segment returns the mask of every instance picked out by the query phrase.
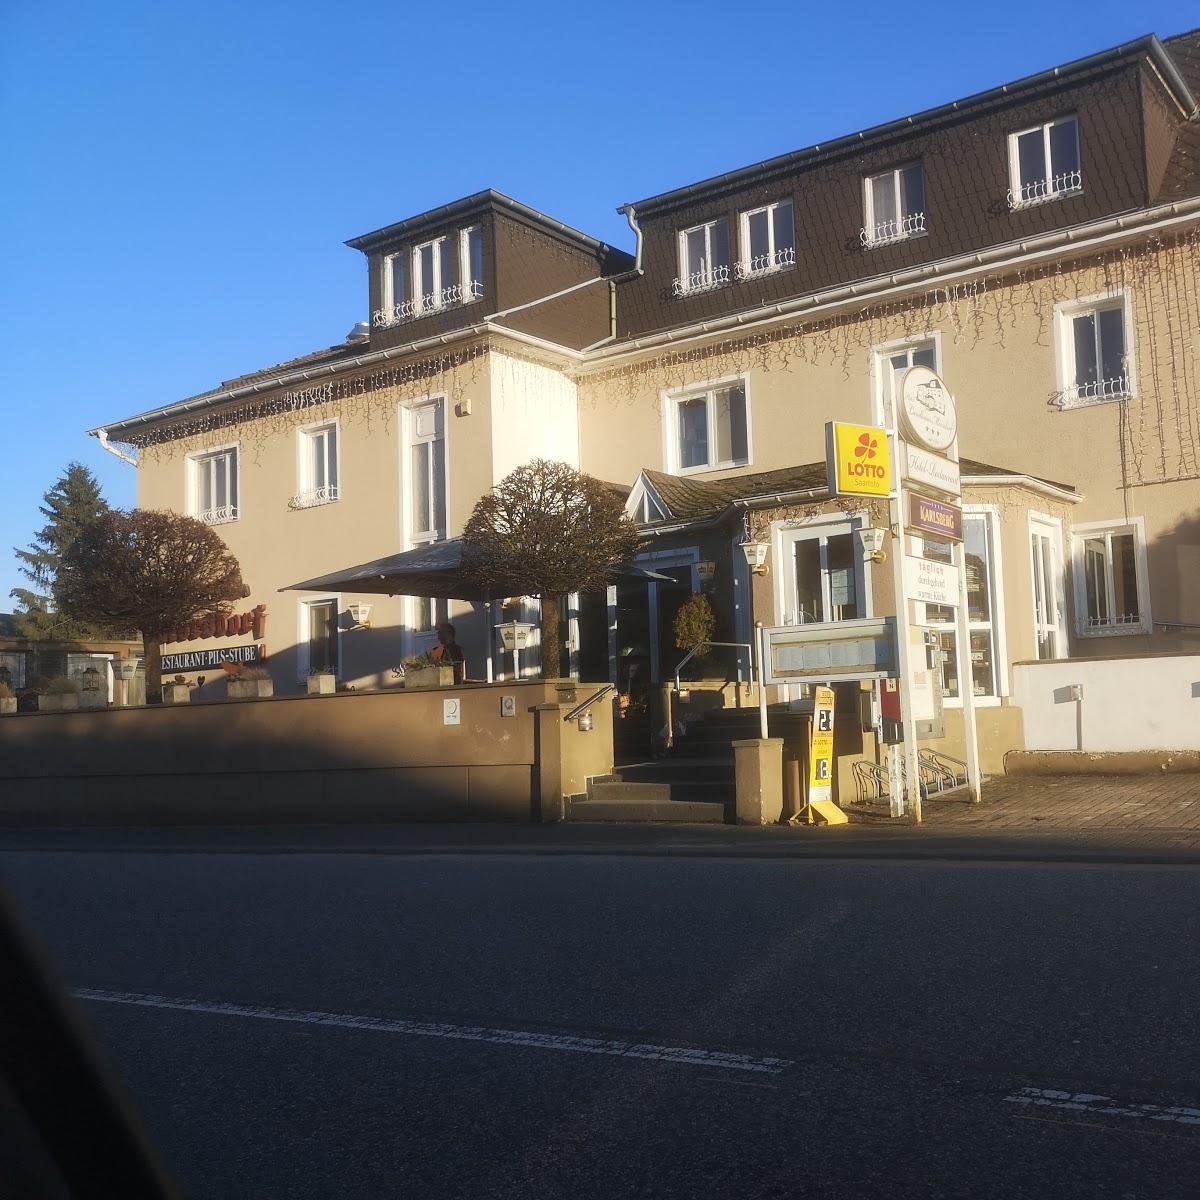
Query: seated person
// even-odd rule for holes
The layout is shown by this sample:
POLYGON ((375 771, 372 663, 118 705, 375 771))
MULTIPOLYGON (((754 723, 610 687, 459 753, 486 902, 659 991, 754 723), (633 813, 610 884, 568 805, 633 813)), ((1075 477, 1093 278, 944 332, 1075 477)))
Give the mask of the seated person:
POLYGON ((455 627, 447 622, 439 626, 437 631, 438 643, 429 653, 429 657, 436 662, 450 663, 454 669, 454 682, 458 684, 463 682, 465 669, 465 654, 456 641, 455 627))

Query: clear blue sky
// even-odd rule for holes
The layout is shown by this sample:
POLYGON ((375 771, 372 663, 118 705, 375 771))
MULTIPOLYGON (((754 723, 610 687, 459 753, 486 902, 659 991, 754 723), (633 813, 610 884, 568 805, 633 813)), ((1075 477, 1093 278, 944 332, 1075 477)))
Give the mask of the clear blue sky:
POLYGON ((18 579, 11 549, 32 537, 41 495, 73 457, 93 467, 113 503, 132 504, 135 472, 102 452, 84 429, 192 394, 234 375, 340 341, 366 310, 365 263, 342 240, 490 185, 604 239, 632 247, 618 204, 971 93, 1153 31, 1164 37, 1200 24, 1196 0, 982 5, 963 3, 681 3, 396 3, 295 0, 112 1, 0 0, 0 333, 3 466, 0 481, 0 610, 18 579))

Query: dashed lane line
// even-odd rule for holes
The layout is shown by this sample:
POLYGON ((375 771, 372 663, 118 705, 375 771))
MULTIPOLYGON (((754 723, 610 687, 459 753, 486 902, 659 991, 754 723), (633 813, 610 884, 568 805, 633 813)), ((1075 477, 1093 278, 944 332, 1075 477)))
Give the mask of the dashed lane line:
POLYGON ((1030 1087, 1024 1087, 1004 1097, 1004 1101, 1032 1108, 1046 1108, 1069 1111, 1093 1117, 1120 1117, 1200 1127, 1200 1108, 1126 1102, 1101 1094, 1030 1087))
POLYGON ((89 988, 75 988, 71 993, 78 998, 101 1003, 233 1017, 363 1030, 399 1035, 482 1043, 532 1049, 659 1061, 679 1065, 747 1072, 762 1075, 779 1075, 794 1065, 790 1060, 679 1046, 671 1046, 625 1040, 426 1021, 283 1008, 89 988))

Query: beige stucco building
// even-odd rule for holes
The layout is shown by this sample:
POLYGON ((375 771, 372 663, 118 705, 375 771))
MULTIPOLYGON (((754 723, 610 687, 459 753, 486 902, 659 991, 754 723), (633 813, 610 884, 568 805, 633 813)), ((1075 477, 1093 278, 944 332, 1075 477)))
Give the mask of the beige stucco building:
MULTIPOLYGON (((718 617, 718 640, 744 644, 753 628, 894 612, 891 565, 866 562, 853 533, 888 521, 880 507, 830 498, 824 483, 825 423, 836 420, 894 427, 894 382, 909 365, 932 366, 957 397, 970 600, 969 685, 951 613, 922 605, 912 616, 939 636, 945 732, 934 744, 956 751, 964 685, 978 705, 986 770, 1024 741, 1013 697, 1013 665, 1026 660, 1200 652, 1200 153, 1194 89, 1200 86, 1200 35, 1158 41, 1154 36, 914 117, 627 206, 636 252, 627 255, 495 192, 485 192, 352 241, 367 257, 372 320, 341 344, 93 432, 137 459, 139 505, 190 512, 213 524, 239 558, 255 604, 269 609, 266 645, 277 692, 300 690, 310 669, 330 667, 353 688, 395 687, 399 661, 429 644, 447 615, 458 626, 472 676, 513 670, 492 636, 502 606, 396 597, 284 592, 288 585, 458 535, 478 497, 528 458, 559 459, 629 491, 629 509, 646 534, 642 562, 675 582, 632 581, 572 600, 564 627, 573 672, 647 698, 645 737, 661 732, 658 693, 679 660, 670 625, 682 599, 705 585, 718 617), (739 545, 750 538, 769 543, 769 574, 751 577, 739 545), (372 604, 367 623, 349 618, 355 602, 372 604)), ((746 703, 746 656, 733 650, 707 659, 708 688, 729 704, 746 703)), ((857 729, 849 756, 876 756, 877 714, 846 688, 839 709, 857 729)), ((537 601, 516 599, 503 615, 535 615, 537 601)), ((940 553, 918 542, 889 552, 940 553)), ((802 705, 799 688, 771 698, 802 705)))

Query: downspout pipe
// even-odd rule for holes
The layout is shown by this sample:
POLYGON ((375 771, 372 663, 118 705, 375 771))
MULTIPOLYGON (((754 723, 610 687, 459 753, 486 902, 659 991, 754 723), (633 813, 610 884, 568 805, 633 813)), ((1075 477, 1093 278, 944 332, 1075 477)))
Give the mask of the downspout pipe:
POLYGON ((103 449, 125 463, 137 467, 138 459, 110 443, 107 429, 102 428, 94 431, 103 449))
POLYGON ((631 271, 639 276, 645 274, 642 263, 643 251, 643 233, 637 222, 634 204, 625 204, 619 211, 623 213, 631 230, 635 236, 635 264, 631 271))

